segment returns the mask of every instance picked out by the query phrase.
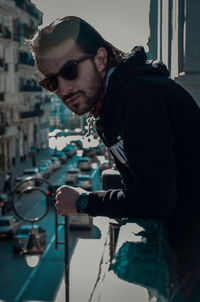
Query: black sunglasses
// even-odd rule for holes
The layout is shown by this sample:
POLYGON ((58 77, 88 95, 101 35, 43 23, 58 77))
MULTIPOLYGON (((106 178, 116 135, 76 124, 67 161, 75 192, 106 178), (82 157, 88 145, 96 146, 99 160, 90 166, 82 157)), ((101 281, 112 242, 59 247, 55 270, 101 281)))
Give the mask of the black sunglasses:
POLYGON ((95 55, 87 54, 76 60, 70 60, 65 64, 61 68, 58 73, 48 76, 40 81, 39 83, 42 87, 51 92, 55 92, 58 88, 58 76, 60 76, 65 79, 68 80, 73 80, 77 78, 78 76, 78 64, 88 59, 93 57, 95 55))

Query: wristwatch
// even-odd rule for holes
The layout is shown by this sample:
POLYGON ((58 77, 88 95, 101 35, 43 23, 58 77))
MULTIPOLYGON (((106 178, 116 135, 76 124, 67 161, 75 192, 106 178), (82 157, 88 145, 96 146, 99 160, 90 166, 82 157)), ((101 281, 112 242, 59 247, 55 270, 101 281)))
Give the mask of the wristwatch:
POLYGON ((86 211, 88 203, 88 194, 84 193, 82 193, 78 198, 76 202, 76 206, 78 214, 79 213, 86 213, 86 211))

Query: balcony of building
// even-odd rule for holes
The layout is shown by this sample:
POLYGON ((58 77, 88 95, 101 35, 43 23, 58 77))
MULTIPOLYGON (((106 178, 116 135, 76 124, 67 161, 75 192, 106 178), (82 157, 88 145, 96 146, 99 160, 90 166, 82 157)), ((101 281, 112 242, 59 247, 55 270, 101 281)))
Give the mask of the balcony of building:
POLYGON ((12 37, 11 31, 10 31, 8 27, 1 23, 0 24, 0 38, 7 39, 11 39, 12 37))
POLYGON ((44 113, 44 110, 40 109, 36 109, 32 111, 22 111, 19 113, 19 117, 22 119, 37 117, 41 117, 44 113))
POLYGON ((25 11, 31 16, 35 18, 41 25, 42 22, 42 14, 30 1, 24 0, 15 0, 16 6, 25 11))
POLYGON ((50 104, 51 102, 51 97, 49 95, 45 95, 44 100, 45 105, 46 104, 50 104))
POLYGON ((0 133, 1 137, 3 135, 5 135, 6 131, 6 127, 4 125, 0 125, 0 133))
POLYGON ((19 51, 19 57, 18 64, 33 66, 34 66, 34 60, 31 54, 32 53, 26 52, 21 51, 20 53, 19 51))
POLYGON ((36 29, 33 25, 28 25, 30 24, 23 23, 17 18, 15 19, 13 19, 13 40, 17 42, 21 43, 21 40, 26 39, 28 39, 32 37, 36 29))
POLYGON ((20 80, 20 86, 19 91, 22 92, 42 92, 42 90, 41 86, 38 85, 35 79, 30 79, 26 80, 22 78, 20 80))
POLYGON ((8 71, 8 62, 7 64, 3 58, 0 58, 0 71, 8 71))
POLYGON ((0 102, 6 101, 5 100, 5 93, 4 92, 0 92, 0 102))

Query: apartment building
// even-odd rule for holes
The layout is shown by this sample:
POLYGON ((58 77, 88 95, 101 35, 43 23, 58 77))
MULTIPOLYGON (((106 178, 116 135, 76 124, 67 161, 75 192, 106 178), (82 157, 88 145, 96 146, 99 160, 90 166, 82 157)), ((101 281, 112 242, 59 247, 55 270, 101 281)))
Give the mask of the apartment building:
POLYGON ((25 43, 25 40, 31 38, 35 30, 42 22, 43 15, 30 0, 0 0, 0 171, 5 172, 14 165, 19 165, 21 161, 26 160, 34 146, 37 151, 48 146, 48 141, 49 121, 48 117, 50 108, 50 97, 38 84, 39 78, 34 69, 34 62, 31 54, 25 43))
POLYGON ((148 45, 149 45, 149 55, 150 59, 161 59, 168 67, 172 77, 189 91, 200 106, 200 34, 199 36, 200 28, 200 20, 199 16, 200 6, 200 2, 196 0, 150 0, 150 12, 149 16, 150 34, 148 45))

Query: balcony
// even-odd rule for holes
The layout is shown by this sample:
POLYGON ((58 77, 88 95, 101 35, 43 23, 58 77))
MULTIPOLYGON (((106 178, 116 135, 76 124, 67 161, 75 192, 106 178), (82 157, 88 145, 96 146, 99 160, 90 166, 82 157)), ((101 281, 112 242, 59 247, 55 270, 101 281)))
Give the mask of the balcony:
MULTIPOLYGON (((106 239, 106 243, 104 247, 104 253, 101 260, 101 267, 103 268, 98 279, 95 290, 93 292, 93 297, 98 297, 98 302, 111 301, 123 301, 124 293, 134 301, 164 301, 166 302, 173 301, 169 298, 172 281, 177 282, 173 278, 175 259, 168 242, 168 238, 165 223, 159 220, 143 219, 112 219, 110 222, 110 228, 109 232, 110 240, 106 239)), ((103 172, 101 180, 103 190, 122 188, 121 177, 118 172, 114 173, 112 169, 103 172)), ((183 301, 181 299, 175 301, 183 301)))
POLYGON ((0 92, 0 102, 5 100, 5 95, 3 91, 1 94, 0 92))
POLYGON ((17 6, 25 11, 40 22, 41 25, 42 22, 42 14, 39 14, 38 10, 36 10, 34 6, 29 2, 25 0, 15 0, 16 4, 16 6, 17 6))
POLYGON ((8 71, 8 63, 5 62, 4 59, 0 58, 0 69, 4 71, 8 71))
POLYGON ((51 96, 50 98, 47 94, 44 99, 44 102, 47 103, 51 103, 51 96))
POLYGON ((0 126, 0 135, 4 135, 6 132, 6 127, 4 126, 0 126))
POLYGON ((37 117, 41 117, 44 113, 44 111, 40 109, 39 110, 29 111, 20 112, 20 118, 23 119, 37 117))
POLYGON ((11 32, 7 27, 0 23, 0 38, 9 39, 11 39, 12 35, 11 36, 11 32))
POLYGON ((31 54, 32 53, 24 52, 20 52, 19 55, 19 64, 23 64, 27 65, 34 66, 34 60, 31 54))
POLYGON ((35 85, 35 86, 28 84, 24 85, 21 85, 20 90, 22 92, 42 92, 42 88, 39 86, 35 85))

